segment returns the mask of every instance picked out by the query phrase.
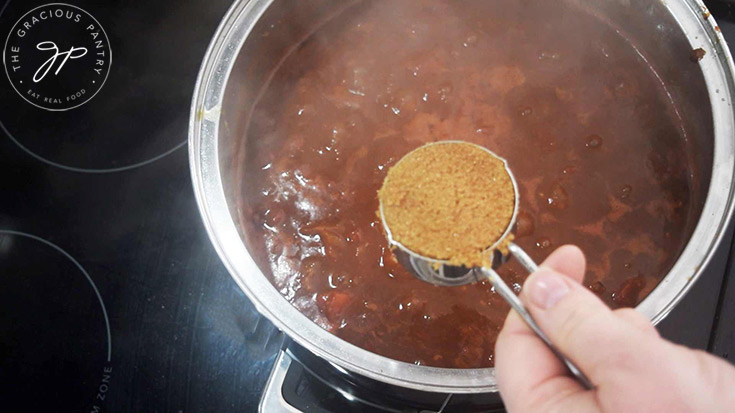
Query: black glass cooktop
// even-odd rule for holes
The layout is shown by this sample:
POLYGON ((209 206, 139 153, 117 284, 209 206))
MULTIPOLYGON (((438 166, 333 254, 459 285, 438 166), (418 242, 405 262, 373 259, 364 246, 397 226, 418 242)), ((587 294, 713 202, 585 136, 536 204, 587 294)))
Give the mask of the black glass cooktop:
MULTIPOLYGON (((186 145, 189 108, 195 79, 208 42, 231 2, 225 0, 72 2, 68 4, 13 0, 0 5, 0 39, 4 44, 5 74, 0 74, 0 403, 3 411, 178 412, 255 411, 282 346, 295 355, 300 351, 257 312, 221 264, 204 231, 191 187, 186 145), (52 88, 43 86, 47 75, 64 79, 52 88)), ((732 235, 730 231, 715 260, 679 307, 660 326, 665 337, 732 358, 735 339, 729 317, 735 316, 735 293, 728 260, 732 235)), ((404 404, 395 408, 371 399, 367 403, 334 388, 310 366, 294 361, 283 378, 279 396, 297 408, 310 411, 412 411, 404 404)), ((412 410, 468 411, 478 407, 492 411, 503 408, 499 403, 437 396, 412 410)), ((735 20, 729 6, 712 5, 724 32, 735 44, 735 20)))

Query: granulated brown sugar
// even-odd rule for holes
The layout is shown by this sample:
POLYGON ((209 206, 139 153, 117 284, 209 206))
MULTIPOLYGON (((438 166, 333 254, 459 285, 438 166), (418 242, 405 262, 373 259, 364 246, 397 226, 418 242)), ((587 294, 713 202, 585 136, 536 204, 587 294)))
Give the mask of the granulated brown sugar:
POLYGON ((512 218, 515 201, 513 184, 502 160, 486 150, 474 144, 453 141, 429 144, 412 151, 389 170, 378 195, 385 221, 393 239, 412 251, 427 257, 449 261, 451 265, 477 266, 491 266, 491 251, 487 250, 501 239, 512 218))

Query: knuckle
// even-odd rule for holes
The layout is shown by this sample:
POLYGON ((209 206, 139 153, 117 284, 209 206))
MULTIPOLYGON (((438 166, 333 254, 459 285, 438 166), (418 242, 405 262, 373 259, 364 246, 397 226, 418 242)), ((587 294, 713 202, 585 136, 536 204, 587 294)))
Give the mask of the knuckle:
POLYGON ((596 363, 592 364, 590 373, 596 377, 609 377, 620 376, 621 373, 625 373, 624 377, 634 372, 639 368, 639 364, 635 359, 635 355, 630 352, 629 349, 618 346, 614 346, 604 349, 604 356, 598 358, 596 363))
POLYGON ((637 329, 644 332, 657 337, 660 336, 658 330, 653 325, 648 318, 634 309, 630 308, 622 308, 614 311, 614 314, 619 318, 627 322, 637 329))
POLYGON ((648 319, 647 319, 641 314, 637 311, 632 308, 625 307, 627 308, 623 308, 617 309, 613 311, 615 314, 620 315, 629 320, 634 321, 644 322, 648 323, 648 319))

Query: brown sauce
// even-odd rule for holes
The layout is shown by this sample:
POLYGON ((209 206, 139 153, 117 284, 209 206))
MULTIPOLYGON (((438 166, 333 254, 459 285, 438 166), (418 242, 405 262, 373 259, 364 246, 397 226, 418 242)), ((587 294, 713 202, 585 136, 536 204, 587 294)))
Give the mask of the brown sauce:
MULTIPOLYGON (((465 368, 493 366, 493 345, 509 308, 487 282, 460 287, 437 287, 415 279, 393 259, 377 217, 377 194, 388 168, 407 153, 429 141, 456 139, 483 145, 508 160, 519 184, 521 207, 515 239, 539 263, 556 247, 566 243, 580 244, 589 260, 585 283, 611 307, 635 306, 655 287, 682 250, 690 209, 690 172, 682 124, 656 75, 625 39, 590 15, 564 7, 562 2, 515 0, 488 2, 430 1, 365 1, 320 29, 285 60, 257 105, 248 132, 243 184, 239 205, 242 223, 255 259, 284 297, 320 326, 363 348, 394 359, 430 366, 465 368)), ((527 274, 512 260, 500 270, 505 280, 519 290, 527 274)))

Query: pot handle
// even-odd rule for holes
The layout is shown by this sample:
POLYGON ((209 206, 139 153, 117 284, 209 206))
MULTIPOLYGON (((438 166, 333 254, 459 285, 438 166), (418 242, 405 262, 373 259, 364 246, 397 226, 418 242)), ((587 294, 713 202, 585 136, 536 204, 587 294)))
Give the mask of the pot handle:
POLYGON ((282 390, 284 381, 289 368, 293 360, 285 351, 281 350, 276 359, 274 365, 262 394, 258 409, 259 412, 275 412, 300 413, 300 411, 288 403, 283 396, 282 390))

